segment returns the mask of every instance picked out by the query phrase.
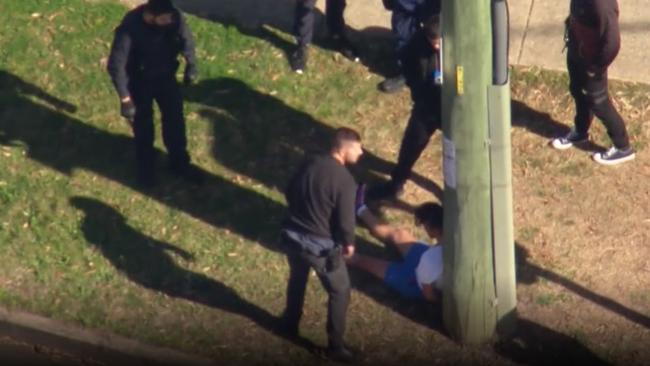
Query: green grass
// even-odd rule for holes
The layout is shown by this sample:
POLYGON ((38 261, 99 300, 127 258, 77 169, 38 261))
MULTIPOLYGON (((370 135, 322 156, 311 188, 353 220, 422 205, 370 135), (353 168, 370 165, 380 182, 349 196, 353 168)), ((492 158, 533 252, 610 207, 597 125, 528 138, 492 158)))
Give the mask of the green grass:
MULTIPOLYGON (((208 175, 205 187, 192 188, 165 173, 165 152, 158 135, 160 185, 149 193, 135 187, 131 130, 119 116, 118 101, 105 69, 113 31, 126 10, 113 2, 70 0, 0 1, 0 257, 0 304, 206 356, 227 363, 265 364, 281 358, 292 364, 317 362, 305 351, 270 332, 275 316, 282 312, 288 268, 278 240, 278 228, 286 212, 282 192, 286 180, 305 153, 322 148, 333 128, 347 124, 363 132, 369 152, 355 173, 366 182, 389 172, 409 110, 408 93, 391 96, 379 95, 374 88, 381 77, 315 46, 310 56, 310 72, 299 77, 289 72, 284 51, 292 37, 274 29, 246 35, 235 27, 188 17, 197 41, 201 82, 185 90, 188 139, 193 160, 208 175)), ((390 360, 412 364, 442 360, 459 363, 501 364, 505 361, 484 348, 460 348, 439 332, 430 330, 434 310, 400 299, 368 276, 353 273, 355 288, 349 314, 348 340, 369 355, 369 363, 390 360)), ((575 158, 564 159, 548 154, 527 154, 540 138, 530 133, 545 134, 554 131, 540 113, 527 110, 514 114, 535 117, 515 127, 514 170, 520 186, 535 192, 530 197, 517 190, 518 202, 555 199, 557 195, 569 195, 580 174, 597 174, 598 169, 575 158), (567 181, 549 183, 542 172, 550 166, 567 176, 567 181)), ((520 100, 532 99, 534 85, 566 107, 566 75, 533 69, 513 70, 513 95, 520 100)), ((325 344, 325 295, 314 277, 308 289, 302 333, 318 344, 325 344)), ((545 226, 558 217, 573 230, 582 220, 546 212, 544 220, 529 219, 519 226, 519 239, 525 244, 547 240, 545 226)), ((432 180, 441 184, 440 149, 430 149, 417 165, 417 181, 432 180)), ((645 86, 614 83, 622 98, 630 101, 629 114, 644 103, 645 86)), ((561 305, 565 300, 542 293, 529 296, 537 305, 561 305)), ((636 122, 631 125, 636 146, 643 150, 645 129, 636 122)), ((361 233, 360 251, 384 253, 361 233)), ((411 202, 431 198, 412 186, 408 186, 411 202)), ((388 211, 386 217, 399 222, 411 222, 402 212, 388 211)), ((439 133, 430 144, 439 147, 439 133)))

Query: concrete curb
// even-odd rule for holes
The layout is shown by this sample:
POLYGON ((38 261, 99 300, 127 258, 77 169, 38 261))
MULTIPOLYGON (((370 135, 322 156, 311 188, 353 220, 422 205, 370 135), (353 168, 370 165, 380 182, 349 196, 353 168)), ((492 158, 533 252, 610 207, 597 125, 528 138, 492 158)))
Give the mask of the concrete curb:
POLYGON ((14 339, 36 345, 60 350, 82 358, 109 365, 141 366, 148 365, 183 365, 200 366, 217 365, 213 361, 192 355, 188 355, 171 349, 152 346, 130 339, 109 333, 83 329, 58 321, 32 314, 0 308, 0 333, 14 339))

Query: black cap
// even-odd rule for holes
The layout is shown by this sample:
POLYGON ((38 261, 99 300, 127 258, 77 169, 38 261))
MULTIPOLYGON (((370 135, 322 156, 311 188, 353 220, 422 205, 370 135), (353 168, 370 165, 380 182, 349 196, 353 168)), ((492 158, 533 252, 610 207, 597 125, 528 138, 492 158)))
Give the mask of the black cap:
POLYGON ((171 0, 148 0, 146 7, 147 11, 155 15, 167 13, 174 12, 175 8, 171 0))

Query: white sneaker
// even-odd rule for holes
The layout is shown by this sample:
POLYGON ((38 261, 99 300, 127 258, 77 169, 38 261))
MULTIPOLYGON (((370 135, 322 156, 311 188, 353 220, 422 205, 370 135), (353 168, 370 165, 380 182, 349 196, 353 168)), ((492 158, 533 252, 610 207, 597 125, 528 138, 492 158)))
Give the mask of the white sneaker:
POLYGON ((601 152, 593 154, 593 159, 597 162, 604 165, 615 165, 630 161, 635 159, 635 154, 634 150, 630 147, 622 150, 615 147, 611 147, 610 149, 605 152, 601 152))

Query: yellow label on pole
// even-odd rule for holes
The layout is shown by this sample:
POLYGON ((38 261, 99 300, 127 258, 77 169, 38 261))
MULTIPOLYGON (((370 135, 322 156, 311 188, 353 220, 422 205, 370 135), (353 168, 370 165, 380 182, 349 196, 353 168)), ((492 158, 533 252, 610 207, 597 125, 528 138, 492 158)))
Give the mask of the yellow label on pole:
POLYGON ((464 70, 462 66, 457 66, 456 70, 457 90, 457 94, 459 95, 463 95, 464 93, 464 70))

